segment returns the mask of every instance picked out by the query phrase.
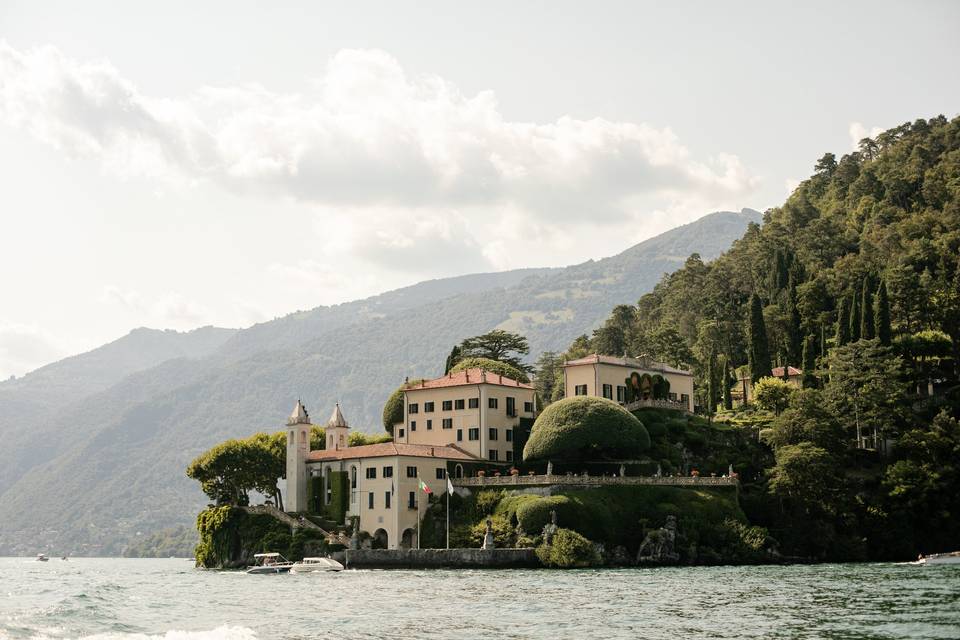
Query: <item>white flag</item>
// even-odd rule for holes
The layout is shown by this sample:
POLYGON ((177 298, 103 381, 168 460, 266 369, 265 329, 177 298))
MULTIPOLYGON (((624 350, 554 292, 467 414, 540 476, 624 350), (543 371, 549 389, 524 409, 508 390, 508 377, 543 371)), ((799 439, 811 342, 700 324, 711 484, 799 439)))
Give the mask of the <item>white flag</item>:
POLYGON ((447 481, 447 489, 448 493, 453 493, 454 489, 448 473, 446 479, 447 481))

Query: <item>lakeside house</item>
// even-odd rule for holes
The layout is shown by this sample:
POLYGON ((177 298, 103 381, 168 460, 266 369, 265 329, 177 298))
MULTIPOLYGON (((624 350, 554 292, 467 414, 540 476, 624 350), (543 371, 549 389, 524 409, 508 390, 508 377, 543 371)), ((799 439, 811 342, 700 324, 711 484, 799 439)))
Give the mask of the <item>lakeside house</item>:
POLYGON ((646 406, 681 410, 693 413, 693 376, 692 372, 667 365, 644 357, 634 358, 593 354, 563 363, 565 397, 582 396, 593 396, 606 398, 632 409, 646 406))
MULTIPOLYGON (((740 376, 737 382, 730 390, 731 398, 735 405, 741 405, 752 402, 753 398, 753 386, 751 376, 747 375, 740 376)), ((771 369, 771 377, 782 379, 789 385, 798 389, 802 388, 803 378, 803 370, 790 366, 778 366, 771 369)))

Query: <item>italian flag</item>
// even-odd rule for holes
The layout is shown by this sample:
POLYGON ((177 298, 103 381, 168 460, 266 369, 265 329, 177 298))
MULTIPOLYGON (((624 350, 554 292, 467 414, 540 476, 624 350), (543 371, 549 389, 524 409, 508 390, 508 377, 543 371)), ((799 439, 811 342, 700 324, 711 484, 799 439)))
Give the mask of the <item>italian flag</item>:
POLYGON ((424 483, 422 479, 418 479, 418 488, 427 494, 431 494, 433 493, 431 489, 424 483))

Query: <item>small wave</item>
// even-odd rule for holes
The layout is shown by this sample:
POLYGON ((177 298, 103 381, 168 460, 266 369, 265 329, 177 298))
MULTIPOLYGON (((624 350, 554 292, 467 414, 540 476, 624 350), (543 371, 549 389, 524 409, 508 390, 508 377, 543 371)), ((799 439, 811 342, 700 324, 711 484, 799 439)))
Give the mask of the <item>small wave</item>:
MULTIPOLYGON (((240 626, 223 625, 212 629, 196 631, 178 630, 171 630, 161 634, 119 633, 110 633, 81 636, 64 636, 61 629, 51 629, 52 634, 41 631, 35 635, 31 636, 29 640, 78 640, 257 640, 257 635, 252 629, 240 626)), ((7 640, 11 638, 0 629, 0 640, 7 640)))

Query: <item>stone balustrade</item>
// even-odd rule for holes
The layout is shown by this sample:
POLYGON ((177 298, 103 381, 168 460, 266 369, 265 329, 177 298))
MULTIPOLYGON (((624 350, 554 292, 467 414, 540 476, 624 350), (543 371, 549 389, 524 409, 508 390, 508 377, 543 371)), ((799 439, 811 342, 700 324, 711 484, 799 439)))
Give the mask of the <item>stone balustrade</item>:
POLYGON ((642 408, 653 408, 666 409, 690 413, 688 409, 687 403, 665 399, 646 399, 622 404, 623 407, 629 411, 633 411, 642 408))
POLYGON ((555 475, 509 475, 505 476, 458 478, 451 480, 455 487, 493 487, 516 486, 539 486, 562 485, 585 486, 626 485, 681 486, 738 486, 737 477, 677 477, 611 476, 555 475))

